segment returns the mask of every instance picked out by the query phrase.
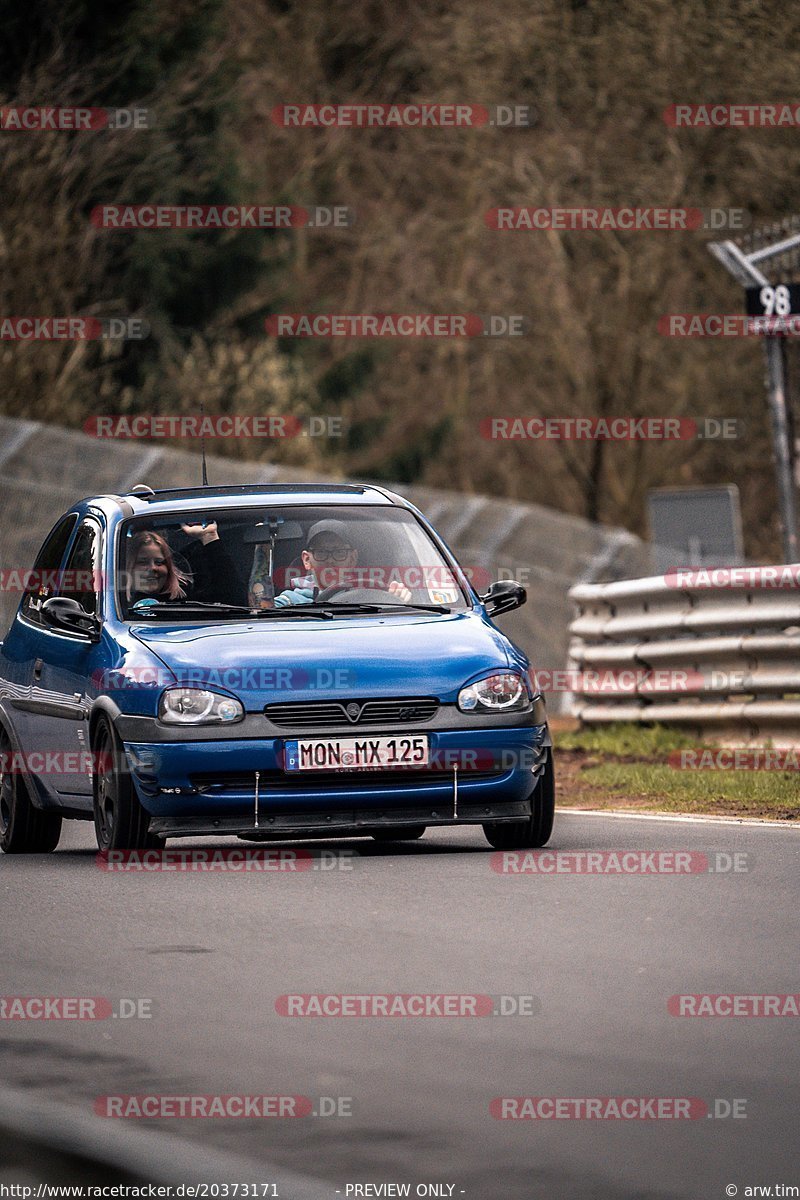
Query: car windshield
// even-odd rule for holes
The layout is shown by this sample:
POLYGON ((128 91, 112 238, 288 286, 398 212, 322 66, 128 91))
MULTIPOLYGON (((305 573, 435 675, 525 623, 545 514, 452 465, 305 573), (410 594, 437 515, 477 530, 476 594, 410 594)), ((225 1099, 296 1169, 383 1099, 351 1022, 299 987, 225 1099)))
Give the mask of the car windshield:
POLYGON ((298 617, 320 615, 320 609, 354 612, 385 611, 391 607, 424 608, 448 611, 462 610, 472 602, 462 573, 447 562, 420 522, 407 510, 385 506, 308 506, 217 509, 212 505, 172 515, 143 514, 122 523, 117 562, 117 584, 120 609, 127 619, 159 620, 179 616, 199 620, 227 620, 253 612, 298 617))

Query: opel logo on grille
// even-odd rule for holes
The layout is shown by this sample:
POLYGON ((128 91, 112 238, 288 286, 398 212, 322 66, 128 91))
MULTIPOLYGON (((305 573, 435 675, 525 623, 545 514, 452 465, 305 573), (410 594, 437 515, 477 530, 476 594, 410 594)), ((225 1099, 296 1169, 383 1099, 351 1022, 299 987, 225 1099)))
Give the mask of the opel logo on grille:
POLYGON ((361 713, 361 706, 355 702, 351 702, 346 705, 345 711, 349 719, 353 722, 357 721, 361 713))

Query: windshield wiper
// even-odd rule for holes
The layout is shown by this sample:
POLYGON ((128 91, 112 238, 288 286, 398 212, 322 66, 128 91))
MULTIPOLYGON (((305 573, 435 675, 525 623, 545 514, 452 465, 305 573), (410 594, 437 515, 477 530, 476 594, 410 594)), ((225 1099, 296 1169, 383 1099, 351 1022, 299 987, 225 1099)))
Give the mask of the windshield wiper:
POLYGON ((138 610, 134 608, 128 610, 127 620, 146 620, 151 617, 178 617, 193 612, 203 614, 225 616, 238 616, 248 619, 276 619, 310 617, 326 620, 333 619, 336 614, 381 613, 399 611, 424 611, 447 614, 453 610, 444 605, 423 604, 351 602, 337 603, 333 601, 321 604, 292 605, 270 609, 258 609, 221 603, 209 603, 184 599, 168 603, 158 602, 149 604, 138 610))
POLYGON ((134 605, 126 611, 129 618, 145 618, 150 615, 174 614, 177 612, 184 613, 187 609, 224 614, 248 615, 252 612, 248 607, 218 603, 208 603, 185 598, 167 603, 163 602, 148 603, 139 608, 134 605))
POLYGON ((226 616, 239 616, 249 619, 307 616, 319 619, 332 619, 332 613, 327 609, 322 609, 309 605, 266 610, 219 603, 207 603, 185 599, 175 602, 150 604, 137 611, 132 609, 128 611, 128 619, 146 619, 151 616, 156 617, 185 615, 187 610, 194 610, 202 614, 226 616))
POLYGON ((387 605, 386 608, 392 608, 411 609, 443 613, 451 613, 453 610, 448 606, 436 604, 404 604, 397 605, 387 605))
MULTIPOLYGON (((378 612, 412 610, 417 610, 444 613, 451 613, 452 609, 442 605, 405 603, 391 604, 393 603, 349 602, 337 603, 334 599, 327 604, 332 612, 378 612)), ((316 606, 307 604, 306 608, 316 606)))
POLYGON ((266 618, 303 617, 301 616, 315 617, 319 619, 332 619, 333 614, 328 606, 323 608, 310 604, 304 605, 293 605, 270 609, 250 610, 250 615, 258 619, 266 618))

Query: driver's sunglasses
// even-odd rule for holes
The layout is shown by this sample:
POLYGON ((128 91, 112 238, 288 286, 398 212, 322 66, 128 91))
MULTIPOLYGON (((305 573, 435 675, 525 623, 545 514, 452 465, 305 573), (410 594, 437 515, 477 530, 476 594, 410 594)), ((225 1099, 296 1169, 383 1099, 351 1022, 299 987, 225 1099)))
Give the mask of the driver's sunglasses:
POLYGON ((352 552, 352 547, 343 547, 341 548, 327 548, 311 549, 310 552, 314 558, 321 562, 334 561, 342 564, 352 552))

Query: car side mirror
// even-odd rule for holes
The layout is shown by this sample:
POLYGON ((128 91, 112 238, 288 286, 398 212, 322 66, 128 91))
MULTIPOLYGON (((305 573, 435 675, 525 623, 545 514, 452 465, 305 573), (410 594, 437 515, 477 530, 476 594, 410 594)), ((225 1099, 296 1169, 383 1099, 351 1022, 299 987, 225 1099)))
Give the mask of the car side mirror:
POLYGON ((77 600, 71 597, 51 597, 42 606, 41 611, 48 624, 60 629, 87 634, 91 642, 100 642, 100 621, 95 615, 87 613, 77 600))
POLYGON ((487 615, 493 616, 516 609, 525 603, 527 599, 527 591, 521 584, 512 580, 501 580, 492 584, 486 593, 479 596, 486 609, 487 615))

